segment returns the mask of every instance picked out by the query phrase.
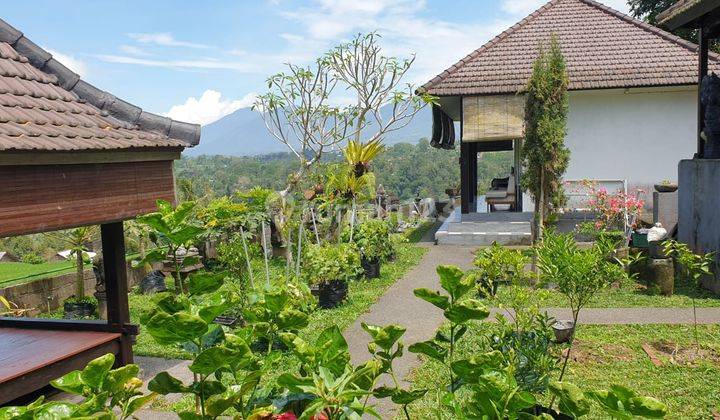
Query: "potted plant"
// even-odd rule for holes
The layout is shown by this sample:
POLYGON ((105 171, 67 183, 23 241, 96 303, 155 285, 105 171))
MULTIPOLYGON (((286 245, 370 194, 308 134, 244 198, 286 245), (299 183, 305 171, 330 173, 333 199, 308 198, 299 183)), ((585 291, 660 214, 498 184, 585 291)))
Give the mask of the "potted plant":
POLYGON ((663 193, 668 193, 675 192, 678 188, 678 184, 674 183, 669 180, 665 179, 659 183, 654 185, 654 189, 658 192, 663 193))
POLYGON ((366 279, 379 278, 381 262, 389 260, 394 253, 394 245, 391 239, 389 224, 380 219, 371 219, 364 222, 357 227, 354 237, 354 241, 360 251, 361 259, 361 263, 366 279))
POLYGON ((340 305, 347 295, 348 287, 348 282, 357 279, 362 272, 358 250, 353 244, 343 243, 339 244, 326 244, 322 245, 314 244, 308 246, 303 263, 304 267, 303 271, 305 278, 314 289, 319 299, 319 307, 324 308, 332 308, 340 305))
POLYGON ((72 259, 76 270, 75 279, 75 291, 74 295, 64 301, 63 305, 64 313, 64 317, 68 319, 76 319, 90 317, 95 315, 97 308, 97 300, 93 297, 86 297, 84 271, 86 262, 89 262, 88 245, 97 237, 97 228, 94 226, 85 226, 66 231, 58 237, 68 246, 70 253, 68 258, 72 259))

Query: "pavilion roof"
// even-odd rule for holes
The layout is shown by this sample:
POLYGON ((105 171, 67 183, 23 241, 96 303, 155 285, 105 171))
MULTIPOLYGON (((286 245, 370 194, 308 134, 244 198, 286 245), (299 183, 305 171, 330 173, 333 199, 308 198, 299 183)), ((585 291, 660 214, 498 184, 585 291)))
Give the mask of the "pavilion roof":
MULTIPOLYGON (((433 95, 445 96, 468 95, 513 94, 524 89, 541 45, 546 45, 554 33, 558 38, 567 66, 571 90, 690 85, 697 83, 697 46, 668 32, 619 12, 592 0, 552 0, 516 24, 468 55, 424 85, 422 89, 433 95)), ((710 68, 716 70, 718 61, 717 55, 711 55, 710 68)))
POLYGON ((0 151, 71 151, 180 149, 198 144, 201 126, 177 121, 145 111, 89 84, 6 22, 0 20, 0 151))

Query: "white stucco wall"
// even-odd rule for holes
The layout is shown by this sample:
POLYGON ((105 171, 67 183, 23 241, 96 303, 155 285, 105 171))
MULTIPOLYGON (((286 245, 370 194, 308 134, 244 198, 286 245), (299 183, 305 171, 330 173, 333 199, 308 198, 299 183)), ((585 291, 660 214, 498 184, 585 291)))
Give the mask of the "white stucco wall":
POLYGON ((647 185, 666 179, 677 180, 678 163, 680 159, 691 158, 696 148, 696 87, 654 89, 579 91, 570 93, 567 145, 571 152, 571 161, 565 179, 627 179, 629 183, 647 185))

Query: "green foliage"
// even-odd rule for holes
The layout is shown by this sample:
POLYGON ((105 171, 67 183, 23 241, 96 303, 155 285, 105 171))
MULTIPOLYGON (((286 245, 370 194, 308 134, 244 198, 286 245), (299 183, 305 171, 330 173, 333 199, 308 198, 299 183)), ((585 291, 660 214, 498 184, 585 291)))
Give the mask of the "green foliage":
POLYGON ((40 255, 31 252, 26 254, 22 256, 21 261, 21 262, 29 264, 41 264, 45 261, 44 260, 40 255))
MULTIPOLYGON (((386 221, 379 219, 369 219, 356 226, 353 237, 353 241, 359 249, 363 256, 369 260, 377 260, 386 261, 391 258, 395 251, 395 244, 392 242, 389 225, 386 221)), ((343 233, 343 241, 349 241, 350 234, 347 228, 343 233)))
POLYGON ((553 210, 560 208, 566 202, 562 182, 562 178, 569 164, 570 152, 564 144, 567 128, 568 99, 567 88, 569 82, 564 59, 556 36, 553 35, 548 51, 541 49, 539 55, 533 66, 533 71, 526 89, 525 120, 525 137, 522 152, 523 162, 522 187, 529 192, 536 204, 536 213, 541 210, 546 219, 553 210), (543 208, 539 209, 542 202, 543 208))
MULTIPOLYGON (((445 199, 445 188, 456 187, 459 179, 459 150, 441 150, 431 147, 426 139, 407 138, 407 142, 386 146, 384 152, 373 159, 372 170, 378 185, 383 185, 385 190, 403 200, 410 200, 417 196, 445 199), (445 183, 437 181, 441 179, 449 180, 445 183)), ((232 195, 238 190, 243 190, 253 185, 276 190, 283 188, 290 172, 294 169, 293 160, 296 156, 288 154, 276 154, 253 157, 212 156, 185 157, 175 162, 175 169, 178 179, 191 179, 197 194, 201 194, 209 188, 215 196, 232 195)), ((478 185, 480 194, 487 190, 493 178, 507 176, 509 168, 512 164, 512 154, 507 152, 486 153, 478 161, 478 185)), ((343 158, 340 153, 328 152, 322 162, 341 162, 343 158)))
POLYGON ((158 211, 137 218, 138 222, 147 226, 151 229, 150 239, 155 245, 155 249, 149 252, 140 261, 133 261, 133 266, 139 266, 164 261, 168 255, 173 265, 173 274, 178 290, 182 293, 186 292, 184 277, 181 273, 182 269, 198 263, 198 258, 182 256, 179 251, 197 244, 206 233, 205 228, 195 223, 192 218, 196 206, 194 202, 183 202, 175 208, 168 202, 164 200, 157 200, 158 211))
POLYGON ((554 382, 549 386, 552 393, 558 397, 560 410, 564 413, 571 415, 575 418, 582 417, 590 413, 591 401, 597 403, 603 412, 613 419, 651 418, 649 419, 665 418, 667 414, 667 406, 654 398, 650 397, 638 396, 636 392, 628 388, 618 385, 612 385, 609 390, 601 390, 584 392, 574 384, 566 382, 554 382))
POLYGON ((412 353, 423 354, 444 364, 449 373, 447 385, 453 390, 460 385, 456 381, 454 368, 454 354, 457 343, 467 331, 467 324, 474 320, 483 320, 489 316, 489 310, 478 300, 466 297, 467 293, 475 288, 474 278, 467 275, 457 267, 449 265, 439 265, 437 270, 442 288, 447 294, 423 288, 414 290, 414 295, 443 310, 443 314, 449 322, 449 335, 439 331, 434 338, 426 341, 412 344, 408 349, 412 353))
POLYGON ((59 402, 55 401, 45 402, 43 396, 25 407, 6 407, 0 408, 0 419, 40 419, 47 418, 58 419, 81 418, 113 419, 117 417, 123 419, 129 418, 138 410, 155 398, 156 394, 143 395, 139 390, 143 382, 137 377, 139 373, 139 367, 133 364, 124 366, 117 369, 112 369, 115 359, 114 354, 107 354, 89 362, 87 366, 82 370, 73 371, 60 378, 50 381, 52 386, 64 392, 81 396, 85 399, 79 403, 59 402))
POLYGON ((538 264, 541 274, 542 283, 556 285, 559 292, 566 296, 573 312, 573 317, 575 321, 579 312, 584 307, 594 298, 595 294, 616 279, 618 266, 607 261, 607 254, 605 249, 596 245, 590 249, 580 249, 573 238, 573 234, 559 234, 547 233, 537 248, 538 258, 538 264))
POLYGON ((271 290, 266 291, 254 297, 249 305, 243 312, 243 317, 253 336, 266 341, 268 346, 268 352, 272 350, 275 340, 282 334, 288 332, 296 332, 308 325, 308 315, 297 308, 294 297, 284 284, 271 290))
POLYGON ((303 276, 309 284, 318 284, 337 280, 347 282, 358 279, 362 273, 359 252, 354 244, 340 243, 342 244, 311 244, 307 246, 303 263, 303 276))
POLYGON ((526 279, 525 266, 527 262, 527 258, 518 250, 514 250, 500 245, 495 242, 489 247, 483 248, 478 250, 475 255, 474 264, 478 269, 477 275, 478 279, 478 286, 482 292, 493 295, 498 283, 502 283, 520 285, 524 285, 526 279))

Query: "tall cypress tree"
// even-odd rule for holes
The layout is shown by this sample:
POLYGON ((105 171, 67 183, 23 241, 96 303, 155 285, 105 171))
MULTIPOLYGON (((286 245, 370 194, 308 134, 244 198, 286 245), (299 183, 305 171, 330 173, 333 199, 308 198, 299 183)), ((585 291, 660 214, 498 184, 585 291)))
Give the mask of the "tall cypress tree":
POLYGON ((533 66, 533 71, 526 89, 525 120, 525 135, 522 153, 524 170, 522 180, 522 186, 531 196, 535 202, 535 210, 538 227, 542 227, 549 214, 566 203, 566 198, 562 185, 562 178, 568 166, 570 153, 564 142, 567 130, 568 95, 567 91, 568 79, 565 62, 557 38, 553 34, 549 49, 540 48, 540 53, 533 66))

